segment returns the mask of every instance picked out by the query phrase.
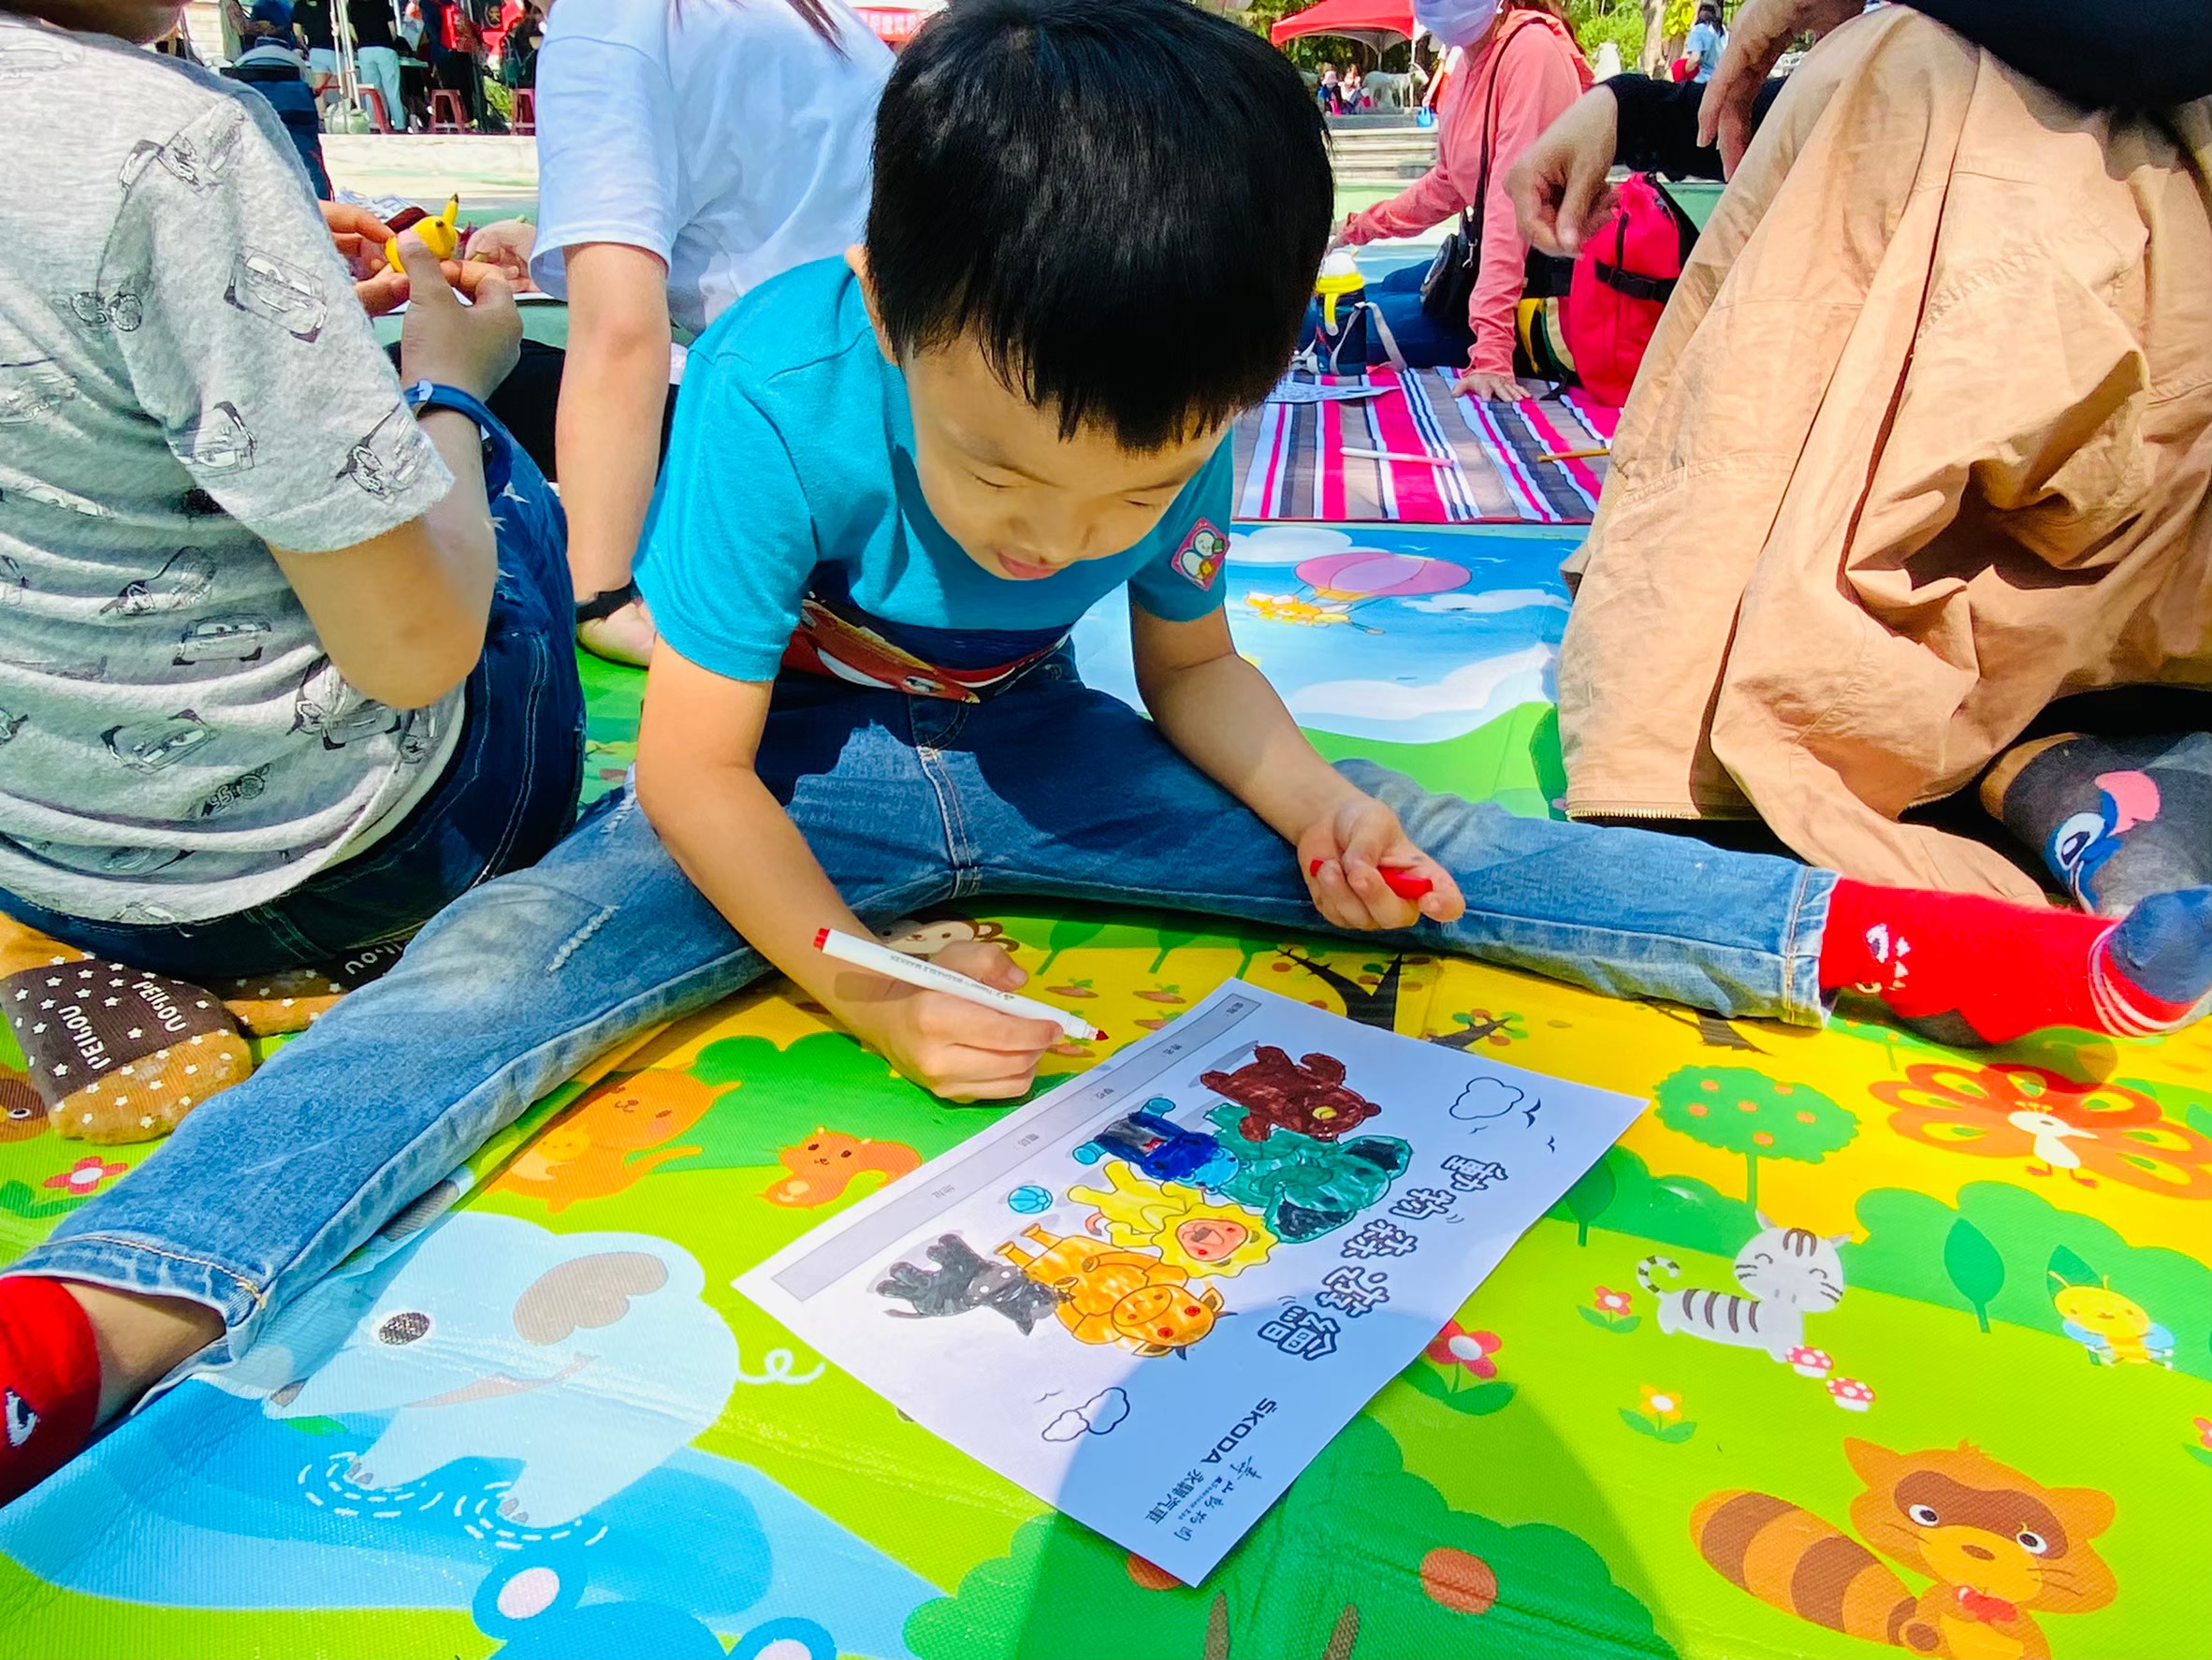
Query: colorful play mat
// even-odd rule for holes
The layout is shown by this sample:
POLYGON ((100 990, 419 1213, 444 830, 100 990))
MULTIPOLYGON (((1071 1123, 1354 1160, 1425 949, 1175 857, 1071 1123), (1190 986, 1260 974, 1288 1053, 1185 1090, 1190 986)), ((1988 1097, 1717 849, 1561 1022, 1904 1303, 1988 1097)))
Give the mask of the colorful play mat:
MULTIPOLYGON (((1000 938, 1049 993, 1119 1034, 1156 1027, 1231 975, 1419 1039, 1649 1098, 1650 1108, 1204 1584, 1185 1588, 954 1452, 795 1342, 732 1289, 733 1279, 805 1230, 991 1121, 908 1086, 787 990, 770 986, 683 1024, 541 1105, 287 1315, 238 1367, 179 1386, 0 1519, 0 1645, 8 1655, 921 1656, 924 1660, 1680 1655, 2200 1656, 2212 1652, 2212 1029, 2153 1043, 2061 1031, 1996 1051, 1956 1053, 1884 1026, 1838 1023, 1821 1034, 1609 999, 1502 970, 1169 915, 1037 908, 938 919, 942 936, 1000 938), (532 1287, 613 1268, 661 1289, 598 1307, 588 1329, 555 1332, 516 1315, 532 1287), (1781 1353, 1752 1338, 1741 1296, 1802 1304, 1781 1353), (527 1388, 508 1375, 523 1324, 545 1353, 527 1388), (1783 1255, 1830 1274, 1832 1299, 1776 1269, 1783 1255)), ((1566 599, 1554 572, 1568 532, 1270 525, 1241 535, 1228 580, 1239 638, 1329 754, 1369 754, 1446 788, 1541 815, 1562 788, 1550 687, 1566 599)), ((153 1149, 87 1150, 23 1114, 0 1128, 0 1260, 153 1149)), ((590 788, 618 784, 632 753, 640 677, 592 665, 590 788)), ((1078 640, 1095 684, 1128 686, 1119 619, 1098 617, 1078 640)), ((1050 1058, 1055 1076, 1082 1070, 1099 1051, 1070 1042, 1050 1058)))

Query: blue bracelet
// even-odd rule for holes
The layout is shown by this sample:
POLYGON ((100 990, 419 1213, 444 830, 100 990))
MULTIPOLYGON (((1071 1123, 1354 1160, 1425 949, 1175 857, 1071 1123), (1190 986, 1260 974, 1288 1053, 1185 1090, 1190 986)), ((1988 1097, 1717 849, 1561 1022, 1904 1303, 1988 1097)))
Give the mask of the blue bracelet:
POLYGON ((419 380, 403 387, 403 400, 418 415, 428 409, 445 409, 463 415, 476 426, 481 436, 484 485, 487 501, 496 501, 508 486, 512 473, 512 439, 497 417, 476 397, 449 385, 419 380))

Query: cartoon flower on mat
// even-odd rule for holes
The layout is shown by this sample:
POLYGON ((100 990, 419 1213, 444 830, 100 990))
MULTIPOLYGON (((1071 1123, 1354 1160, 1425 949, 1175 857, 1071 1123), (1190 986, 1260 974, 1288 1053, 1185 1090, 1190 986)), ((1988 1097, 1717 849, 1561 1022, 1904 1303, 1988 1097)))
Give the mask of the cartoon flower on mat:
POLYGON ((106 1161, 96 1155, 88 1155, 65 1171, 47 1176, 41 1185, 46 1188, 60 1189, 79 1197, 87 1196, 98 1189, 107 1181, 126 1172, 129 1167, 126 1163, 106 1161))
POLYGON ((1629 1291, 1613 1289, 1601 1285, 1594 1287, 1592 1304, 1577 1310, 1586 1321, 1609 1332, 1625 1334, 1641 1325, 1641 1317, 1635 1314, 1633 1296, 1629 1291))
POLYGON ((1620 1408, 1620 1416, 1626 1425, 1639 1434, 1671 1444, 1686 1441, 1696 1432, 1696 1423, 1685 1420, 1683 1403, 1678 1391, 1639 1384, 1641 1410, 1620 1408))
POLYGON ((1448 1324, 1427 1347, 1425 1353, 1430 1360, 1447 1367, 1459 1366, 1477 1378, 1489 1379, 1496 1377, 1498 1367, 1491 1358, 1502 1346, 1502 1339, 1488 1331, 1468 1332, 1454 1320, 1448 1324))
POLYGON ((2026 1159, 2030 1177, 2064 1177, 2088 1187, 2108 1179, 2172 1198, 2200 1200, 2212 1196, 2212 1139, 2164 1119, 2159 1102, 2144 1093, 2117 1085, 2078 1084, 2045 1069, 2014 1063, 1975 1067, 1944 1062, 1911 1065, 1904 1079, 1872 1085, 1873 1096, 1898 1110, 1889 1122, 1895 1131, 1941 1149, 1986 1158, 2026 1159))

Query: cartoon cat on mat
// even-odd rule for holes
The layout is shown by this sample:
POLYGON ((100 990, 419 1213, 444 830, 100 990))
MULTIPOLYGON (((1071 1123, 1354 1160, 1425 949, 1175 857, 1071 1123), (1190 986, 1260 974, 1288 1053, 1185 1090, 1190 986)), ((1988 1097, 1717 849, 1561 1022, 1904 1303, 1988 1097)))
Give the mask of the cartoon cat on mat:
POLYGON ((1662 1254, 1646 1257, 1635 1269, 1639 1285, 1658 1299, 1658 1323, 1663 1333, 1685 1332, 1727 1346, 1763 1348, 1778 1361, 1805 1343, 1804 1325, 1808 1313, 1824 1313, 1838 1304, 1847 1289, 1840 1251, 1849 1235, 1823 1237, 1805 1230, 1777 1225, 1759 1213, 1760 1230, 1738 1252, 1733 1271, 1744 1295, 1694 1288, 1679 1289, 1657 1283, 1655 1274, 1680 1274, 1679 1263, 1662 1254))

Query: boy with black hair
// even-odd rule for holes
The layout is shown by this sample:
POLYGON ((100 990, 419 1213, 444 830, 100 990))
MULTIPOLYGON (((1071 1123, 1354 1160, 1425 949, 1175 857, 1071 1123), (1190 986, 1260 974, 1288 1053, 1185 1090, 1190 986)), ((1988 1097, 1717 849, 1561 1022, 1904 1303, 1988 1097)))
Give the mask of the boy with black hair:
MULTIPOLYGON (((1323 764, 1262 677, 1233 651, 1220 608, 1230 419, 1264 395, 1288 358, 1330 227, 1332 186, 1318 111, 1290 66, 1254 36, 1175 0, 965 0, 920 32, 885 90, 866 249, 772 279, 734 306, 695 345, 640 576, 661 623, 633 795, 611 797, 537 868, 486 884, 429 925, 388 978, 354 994, 261 1072, 186 1119, 165 1152, 65 1221, 20 1271, 192 1301, 223 1316, 223 1355, 545 1090, 613 1044, 781 968, 906 1075, 956 1100, 1018 1098, 1059 1030, 835 964, 810 949, 819 928, 858 931, 930 904, 1011 894, 1200 910, 1285 929, 1389 930, 1404 949, 1461 951, 1612 991, 1813 1023, 1832 984, 1875 981, 1905 1013, 1956 1011, 1994 1038, 2046 1019, 2088 1020, 2093 990, 2147 1021, 2186 1012, 2143 990, 2146 935, 2060 936, 2068 918, 1990 905, 1973 929, 1922 931, 1913 901, 1780 860, 1726 854, 1681 838, 1521 819, 1423 792, 1373 765, 1323 764), (1097 598, 1126 584, 1146 720, 1077 681, 1065 639, 1097 598), (2005 998, 1965 982, 1959 964, 1999 948, 2035 969, 2005 998), (1430 881, 1418 906, 1392 892, 1386 868, 1430 881)), ((80 1361, 41 1374, 50 1391, 98 1371, 102 1411, 114 1411, 187 1354, 51 1317, 48 1340, 80 1361)), ((2203 994, 2203 937, 2154 928, 2159 988, 2203 994)), ((1002 987, 1025 978, 997 946, 974 940, 937 959, 1002 987)))

